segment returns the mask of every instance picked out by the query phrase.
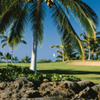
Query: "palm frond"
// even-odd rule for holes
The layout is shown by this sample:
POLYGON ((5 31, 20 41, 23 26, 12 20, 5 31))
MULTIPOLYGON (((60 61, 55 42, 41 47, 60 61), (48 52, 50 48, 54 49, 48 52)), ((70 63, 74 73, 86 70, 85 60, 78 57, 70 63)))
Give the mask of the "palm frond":
POLYGON ((60 45, 54 45, 50 47, 53 48, 61 48, 62 50, 62 46, 60 45))
POLYGON ((77 49, 82 60, 83 59, 84 61, 84 51, 83 46, 78 36, 71 25, 65 13, 61 7, 58 3, 56 4, 55 2, 56 5, 53 7, 52 8, 53 13, 52 18, 53 18, 55 23, 57 26, 57 28, 60 34, 63 36, 63 34, 67 33, 66 34, 66 35, 69 34, 71 38, 73 43, 75 43, 75 44, 77 47, 77 49))
POLYGON ((100 36, 100 32, 96 32, 96 37, 100 36))
POLYGON ((4 53, 0 52, 0 56, 3 56, 3 54, 4 53))
POLYGON ((5 35, 0 35, 0 38, 3 38, 7 40, 8 37, 5 35))
POLYGON ((43 27, 44 29, 43 25, 45 14, 46 11, 44 3, 43 4, 42 0, 37 0, 32 4, 31 8, 30 13, 31 11, 31 17, 30 17, 32 24, 32 30, 35 35, 36 35, 37 39, 37 41, 38 45, 42 43, 43 39, 43 34, 44 36, 43 31, 43 27))
POLYGON ((85 3, 80 0, 59 0, 60 2, 64 7, 64 8, 68 7, 71 11, 72 12, 74 17, 77 19, 79 20, 77 21, 79 21, 81 25, 84 30, 82 31, 86 30, 87 36, 90 37, 94 37, 94 34, 96 29, 96 25, 98 25, 98 18, 96 14, 93 10, 94 9, 92 9, 85 3))
POLYGON ((25 26, 27 23, 28 7, 28 5, 26 4, 21 11, 21 12, 18 18, 15 19, 14 22, 11 27, 9 34, 9 41, 7 42, 11 43, 13 40, 13 43, 16 47, 18 44, 18 42, 19 44, 21 39, 23 36, 24 31, 25 33, 25 26))
POLYGON ((61 56, 63 53, 59 50, 57 50, 57 54, 58 52, 61 56))
POLYGON ((1 39, 1 43, 7 42, 7 39, 3 39, 2 41, 1 39))
POLYGON ((2 48, 4 48, 7 44, 8 43, 4 43, 3 45, 2 43, 2 48))
MULTIPOLYGON (((14 19, 14 18, 18 17, 21 11, 21 8, 19 4, 17 3, 15 4, 13 4, 9 9, 2 17, 0 21, 0 31, 2 31, 7 30, 12 23, 14 19)), ((22 2, 21 5, 22 7, 22 2)))
POLYGON ((22 43, 27 44, 27 42, 23 40, 21 40, 22 43))
POLYGON ((62 59, 63 57, 61 55, 57 55, 56 59, 57 58, 58 58, 62 59))
POLYGON ((23 1, 24 0, 5 0, 7 1, 3 0, 0 0, 0 20, 8 11, 9 13, 9 9, 15 4, 23 1))

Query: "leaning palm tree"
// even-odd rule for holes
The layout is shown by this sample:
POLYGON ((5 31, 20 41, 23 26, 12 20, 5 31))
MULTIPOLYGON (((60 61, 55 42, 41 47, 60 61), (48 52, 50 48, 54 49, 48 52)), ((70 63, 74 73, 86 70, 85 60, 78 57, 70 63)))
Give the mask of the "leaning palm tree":
POLYGON ((7 64, 8 62, 8 60, 11 59, 11 54, 7 53, 3 56, 3 59, 7 60, 6 61, 7 64))
POLYGON ((60 35, 66 35, 68 32, 71 36, 72 40, 77 46, 77 50, 78 50, 80 54, 82 59, 84 59, 84 51, 82 45, 78 36, 72 26, 68 18, 69 14, 69 10, 73 13, 74 17, 79 21, 82 27, 82 29, 86 31, 88 36, 90 36, 94 37, 94 30, 96 30, 96 26, 98 21, 97 15, 95 13, 87 4, 80 0, 45 0, 46 1, 42 0, 6 0, 6 2, 3 1, 5 0, 1 0, 0 3, 0 30, 5 30, 9 27, 8 26, 12 25, 10 30, 10 38, 9 42, 11 42, 12 38, 13 35, 19 38, 25 30, 24 26, 28 24, 26 24, 29 14, 31 16, 30 19, 31 19, 33 35, 33 45, 32 52, 31 65, 30 69, 31 69, 34 71, 36 71, 36 63, 37 47, 41 42, 42 44, 43 36, 43 23, 45 18, 46 8, 45 2, 46 2, 47 4, 51 9, 52 13, 52 17, 54 21, 57 26, 58 32, 59 30, 60 35))
POLYGON ((9 44, 9 36, 3 35, 1 35, 0 38, 2 37, 3 38, 1 42, 2 44, 2 49, 7 45, 10 47, 11 51, 11 63, 13 63, 13 50, 16 46, 17 48, 17 45, 20 43, 18 42, 26 44, 26 41, 22 40, 21 40, 17 42, 17 40, 15 43, 14 39, 17 37, 13 37, 12 43, 11 41, 9 44))

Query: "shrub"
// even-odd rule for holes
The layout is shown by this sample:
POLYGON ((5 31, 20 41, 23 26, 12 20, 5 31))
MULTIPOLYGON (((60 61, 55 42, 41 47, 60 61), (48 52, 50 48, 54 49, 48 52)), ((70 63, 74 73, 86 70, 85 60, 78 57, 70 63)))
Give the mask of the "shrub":
POLYGON ((43 59, 39 60, 38 59, 37 63, 50 63, 51 62, 50 58, 49 60, 43 59))
POLYGON ((54 62, 62 62, 62 60, 57 60, 54 62))
POLYGON ((45 75, 47 76, 43 77, 43 74, 39 72, 35 72, 31 70, 27 67, 23 67, 17 66, 13 65, 15 66, 11 65, 7 65, 7 68, 4 68, 0 69, 0 82, 5 81, 12 81, 16 79, 14 78, 21 77, 26 77, 31 81, 35 81, 33 82, 37 85, 40 85, 43 81, 43 79, 46 78, 50 81, 62 81, 60 80, 67 81, 67 80, 70 81, 75 81, 76 82, 81 80, 82 79, 73 76, 61 75, 54 73, 56 74, 47 74, 45 75))
POLYGON ((72 76, 64 75, 54 74, 56 73, 52 74, 47 74, 46 77, 48 80, 55 81, 62 81, 60 80, 65 81, 72 81, 76 82, 81 80, 82 79, 72 76))

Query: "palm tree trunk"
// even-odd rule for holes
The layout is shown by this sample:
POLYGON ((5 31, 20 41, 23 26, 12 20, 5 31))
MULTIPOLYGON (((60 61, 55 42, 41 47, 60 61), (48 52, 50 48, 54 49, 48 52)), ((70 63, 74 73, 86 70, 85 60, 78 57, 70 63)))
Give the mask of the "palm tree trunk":
POLYGON ((89 52, 87 53, 89 53, 88 58, 89 61, 90 59, 90 43, 88 39, 88 48, 89 52))
POLYGON ((88 60, 90 60, 90 46, 88 46, 89 53, 88 60))
POLYGON ((30 69, 36 72, 37 71, 36 66, 36 62, 37 50, 37 38, 36 34, 33 33, 33 41, 32 54, 31 61, 31 65, 30 69))
POLYGON ((96 60, 98 60, 98 53, 96 53, 96 60))
POLYGON ((64 47, 63 49, 63 63, 64 61, 64 47))
POLYGON ((11 49, 11 63, 13 63, 13 46, 11 49))
POLYGON ((8 63, 8 59, 6 59, 6 63, 8 63))
MULTIPOLYGON (((37 43, 38 35, 37 37, 39 30, 35 28, 33 31, 34 31, 33 36, 33 43, 32 54, 31 61, 31 65, 30 69, 36 72, 37 71, 36 64, 37 50, 37 43)), ((37 0, 37 6, 36 4, 37 8, 36 6, 35 17, 34 21, 35 25, 33 26, 38 27, 39 25, 38 20, 39 22, 38 18, 40 17, 40 9, 42 1, 43 0, 37 0)))
POLYGON ((92 60, 94 60, 93 55, 92 53, 92 60))

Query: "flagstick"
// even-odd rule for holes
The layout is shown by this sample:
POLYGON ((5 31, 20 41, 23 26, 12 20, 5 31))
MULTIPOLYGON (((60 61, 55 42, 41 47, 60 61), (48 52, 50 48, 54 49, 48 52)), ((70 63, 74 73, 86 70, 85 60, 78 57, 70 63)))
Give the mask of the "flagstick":
POLYGON ((54 66, 54 56, 53 58, 53 68, 54 66))
POLYGON ((53 52, 53 68, 54 66, 54 60, 55 54, 53 52))

